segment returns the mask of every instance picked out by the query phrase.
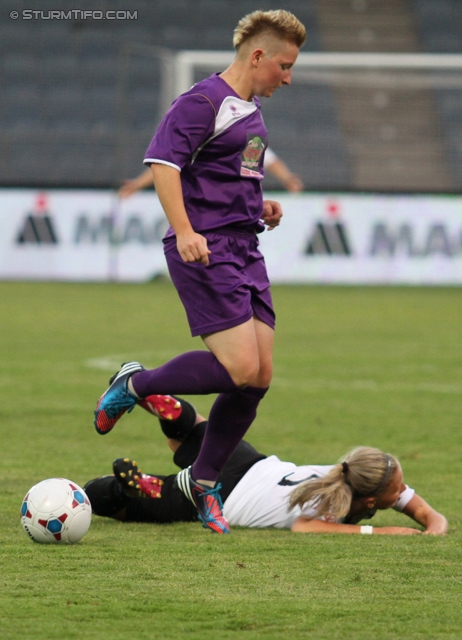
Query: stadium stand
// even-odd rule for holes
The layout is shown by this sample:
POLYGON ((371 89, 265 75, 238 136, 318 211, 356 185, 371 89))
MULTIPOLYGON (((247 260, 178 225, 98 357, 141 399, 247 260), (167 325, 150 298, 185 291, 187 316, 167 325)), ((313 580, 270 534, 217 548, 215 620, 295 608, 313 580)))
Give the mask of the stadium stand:
MULTIPOLYGON (((462 4, 457 0, 441 0, 437 3, 430 0, 414 0, 413 4, 416 16, 416 21, 421 40, 425 50, 434 53, 462 53, 462 4)), ((456 189, 462 189, 462 84, 459 88, 439 89, 435 91, 438 111, 440 117, 445 145, 447 150, 456 189)))
MULTIPOLYGON (((436 2, 429 0, 414 0, 413 4, 416 16, 416 22, 421 41, 426 51, 434 53, 462 53, 462 4, 457 0, 440 0, 436 2)), ((446 89, 436 89, 435 94, 438 112, 440 117, 442 133, 450 162, 454 185, 457 190, 462 189, 462 83, 458 86, 446 89)), ((447 82, 451 85, 451 79, 447 82)))
POLYGON ((462 53, 462 4, 457 0, 439 0, 436 2, 433 0, 413 0, 413 6, 416 18, 416 24, 423 46, 426 51, 437 53, 462 53))
POLYGON ((415 37, 414 28, 414 15, 408 0, 353 0, 349 2, 342 0, 316 0, 318 26, 322 34, 322 43, 323 49, 328 51, 385 52, 404 52, 419 51, 420 47, 415 37))
MULTIPOLYGON (((119 0, 78 3, 81 9, 137 12, 138 19, 105 20, 75 18, 71 20, 23 19, 4 21, 0 28, 1 94, 0 109, 0 184, 5 186, 84 187, 113 187, 142 170, 142 156, 165 107, 162 101, 163 71, 162 52, 186 49, 230 50, 232 29, 240 17, 257 6, 247 0, 131 0, 128 4, 119 0)), ((325 80, 296 83, 263 103, 264 114, 271 136, 271 145, 311 190, 454 191, 462 187, 462 86, 434 89, 424 85, 405 88, 405 78, 394 87, 360 87, 354 77, 344 84, 325 80)), ((462 8, 458 0, 295 0, 279 4, 293 11, 306 24, 308 35, 303 51, 395 52, 462 52, 462 8)), ((62 10, 62 2, 50 0, 45 10, 38 0, 4 0, 2 11, 38 11, 62 10)), ((274 8, 274 2, 260 1, 257 8, 274 8)), ((267 178, 267 189, 278 185, 267 178)))

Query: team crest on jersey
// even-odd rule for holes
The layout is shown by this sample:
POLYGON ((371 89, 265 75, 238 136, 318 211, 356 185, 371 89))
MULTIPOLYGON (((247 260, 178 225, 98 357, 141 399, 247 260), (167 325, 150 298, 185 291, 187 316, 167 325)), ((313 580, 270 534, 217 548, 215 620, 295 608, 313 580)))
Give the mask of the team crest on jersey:
POLYGON ((260 179, 264 178, 260 170, 260 164, 262 155, 267 145, 266 139, 256 135, 248 134, 247 139, 247 144, 245 149, 241 155, 241 176, 254 177, 260 179))

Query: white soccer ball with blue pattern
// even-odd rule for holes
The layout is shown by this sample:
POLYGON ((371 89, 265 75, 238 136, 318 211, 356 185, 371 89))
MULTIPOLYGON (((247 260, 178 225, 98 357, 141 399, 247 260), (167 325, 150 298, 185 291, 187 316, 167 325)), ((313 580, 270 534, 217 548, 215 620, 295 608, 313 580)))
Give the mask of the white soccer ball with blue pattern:
POLYGON ((84 490, 76 483, 64 478, 51 478, 42 481, 32 487, 25 496, 21 508, 21 524, 26 532, 36 543, 77 543, 87 532, 91 523, 91 504, 84 490))

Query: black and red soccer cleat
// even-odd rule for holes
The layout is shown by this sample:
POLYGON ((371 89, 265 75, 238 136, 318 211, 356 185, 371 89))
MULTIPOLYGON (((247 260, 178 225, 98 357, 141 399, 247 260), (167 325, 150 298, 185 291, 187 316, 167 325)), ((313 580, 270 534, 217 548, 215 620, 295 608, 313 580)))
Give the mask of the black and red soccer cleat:
POLYGON ((123 489, 125 493, 133 497, 138 497, 155 499, 161 497, 163 480, 154 476, 142 473, 138 466, 137 462, 127 458, 118 458, 113 463, 113 468, 114 474, 123 489))
POLYGON ((177 420, 182 413, 182 406, 179 400, 169 395, 157 395, 153 394, 137 400, 137 404, 150 413, 162 419, 169 420, 177 420))

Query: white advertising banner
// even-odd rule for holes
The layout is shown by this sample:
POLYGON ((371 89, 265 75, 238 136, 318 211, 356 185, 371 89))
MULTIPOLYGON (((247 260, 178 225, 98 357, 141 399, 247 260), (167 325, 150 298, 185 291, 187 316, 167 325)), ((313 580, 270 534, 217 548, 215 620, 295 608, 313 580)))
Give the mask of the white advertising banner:
POLYGON ((462 284, 462 196, 344 194, 340 195, 313 194, 303 196, 281 197, 285 214, 278 229, 263 235, 261 244, 274 282, 364 284, 462 284))
MULTIPOLYGON (((273 194, 266 195, 281 202, 285 214, 279 228, 259 235, 272 283, 404 284, 462 284, 462 196, 343 194, 273 194)), ((111 191, 75 190, 54 190, 43 192, 27 189, 2 189, 0 193, 0 278, 90 281, 144 281, 167 273, 161 240, 168 226, 156 195, 152 192, 139 193, 122 202, 111 191)))
POLYGON ((0 279, 27 279, 97 281, 115 280, 122 281, 145 281, 159 274, 167 273, 163 251, 162 238, 168 226, 157 198, 152 192, 138 194, 122 202, 111 191, 75 190, 54 190, 43 192, 28 190, 6 190, 0 190, 0 279))

